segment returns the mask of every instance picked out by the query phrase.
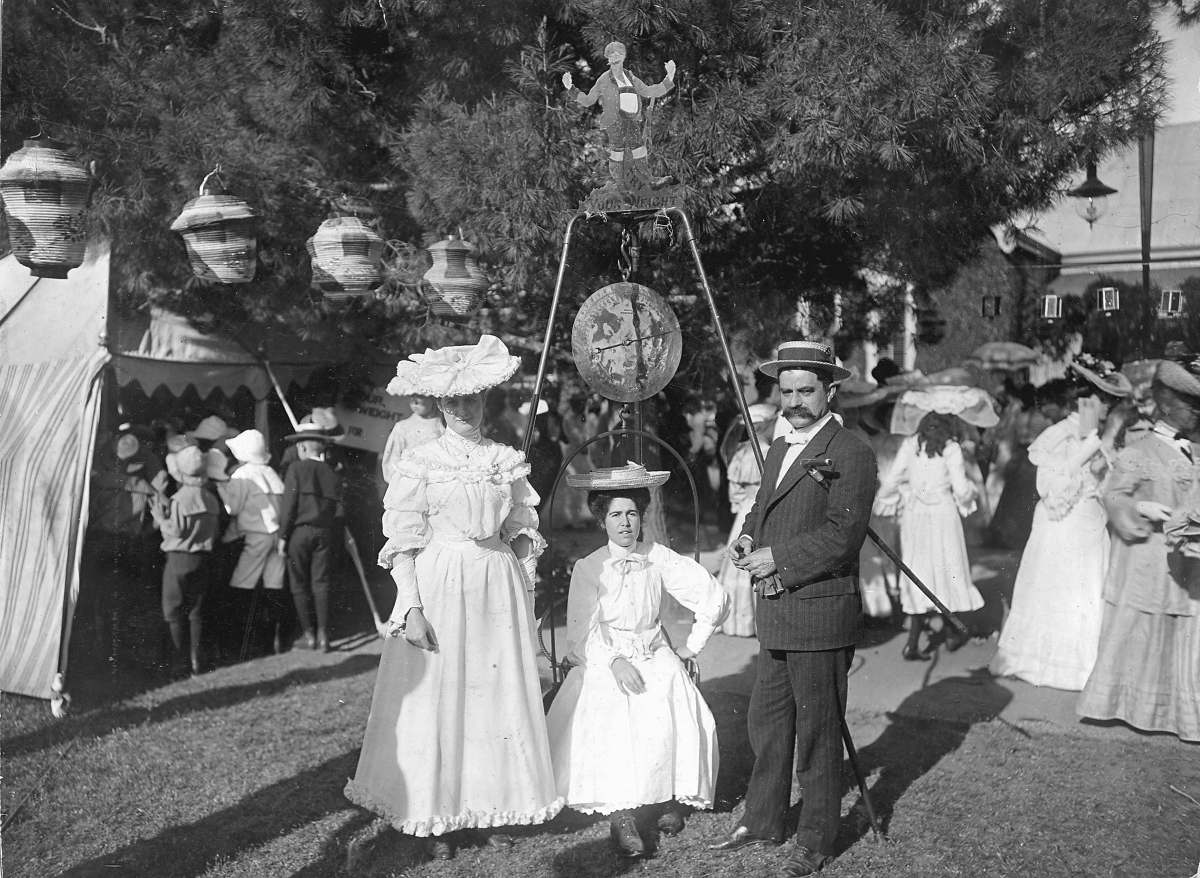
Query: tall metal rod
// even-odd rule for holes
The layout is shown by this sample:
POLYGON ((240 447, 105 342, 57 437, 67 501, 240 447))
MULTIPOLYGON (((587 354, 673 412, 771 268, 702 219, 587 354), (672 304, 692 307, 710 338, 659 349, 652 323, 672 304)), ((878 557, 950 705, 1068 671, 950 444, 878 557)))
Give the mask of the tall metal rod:
POLYGON ((541 398, 541 390, 544 379, 551 347, 555 321, 566 267, 571 236, 576 221, 585 214, 577 212, 569 221, 565 231, 560 263, 548 318, 528 415, 521 449, 527 456, 531 446, 535 419, 537 414, 537 405, 541 398))
MULTIPOLYGON (((698 247, 687 215, 681 208, 675 207, 669 210, 679 216, 685 231, 685 237, 694 259, 695 265, 703 287, 716 332, 724 357, 737 404, 747 430, 753 430, 752 421, 739 377, 702 263, 698 247)), ((765 465, 764 457, 758 443, 751 440, 752 451, 761 472, 765 465)))

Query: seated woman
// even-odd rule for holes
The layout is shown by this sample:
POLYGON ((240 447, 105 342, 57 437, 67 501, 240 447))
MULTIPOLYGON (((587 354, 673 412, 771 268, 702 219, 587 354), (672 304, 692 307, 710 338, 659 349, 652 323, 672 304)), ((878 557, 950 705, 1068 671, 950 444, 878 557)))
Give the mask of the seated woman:
POLYGON ((684 828, 680 806, 710 808, 719 763, 714 719, 683 664, 700 652, 725 615, 728 598, 717 582, 701 565, 658 544, 639 541, 643 515, 650 501, 649 488, 666 482, 668 472, 649 472, 636 463, 620 467, 567 478, 570 486, 589 488, 588 505, 607 535, 608 544, 575 563, 569 592, 567 618, 568 659, 573 666, 550 708, 547 719, 557 792, 576 811, 610 815, 612 838, 620 853, 631 858, 645 855, 646 847, 634 820, 634 808, 663 804, 657 826, 669 835, 684 828), (674 650, 659 619, 664 590, 696 615, 685 644, 674 650))

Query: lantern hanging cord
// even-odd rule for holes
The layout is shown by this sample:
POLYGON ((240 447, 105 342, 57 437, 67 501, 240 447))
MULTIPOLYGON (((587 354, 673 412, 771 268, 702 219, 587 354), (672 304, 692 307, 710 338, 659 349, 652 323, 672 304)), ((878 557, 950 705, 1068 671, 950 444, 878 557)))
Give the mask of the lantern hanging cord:
POLYGON ((205 194, 205 189, 211 177, 216 176, 219 178, 221 170, 221 165, 219 161, 211 172, 209 172, 203 179, 199 188, 199 192, 201 195, 205 194))

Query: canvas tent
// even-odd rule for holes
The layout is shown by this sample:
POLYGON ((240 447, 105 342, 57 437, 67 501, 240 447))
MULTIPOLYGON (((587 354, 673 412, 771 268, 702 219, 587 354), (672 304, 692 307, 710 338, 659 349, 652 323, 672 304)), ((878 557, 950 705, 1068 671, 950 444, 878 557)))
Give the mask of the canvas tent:
POLYGON ((231 395, 244 386, 254 395, 265 423, 265 400, 274 391, 263 358, 283 388, 293 381, 303 384, 314 369, 337 360, 332 354, 285 337, 256 336, 253 351, 235 340, 205 335, 177 316, 157 311, 136 322, 113 325, 108 322, 109 251, 106 245, 89 246, 86 261, 65 279, 36 278, 10 254, 0 259, 0 411, 6 427, 0 434, 0 690, 53 700, 67 668, 71 623, 80 586, 80 558, 88 508, 88 482, 101 407, 102 376, 109 365, 122 385, 137 381, 148 395, 162 385, 177 395, 191 385, 204 397, 218 388, 231 395))

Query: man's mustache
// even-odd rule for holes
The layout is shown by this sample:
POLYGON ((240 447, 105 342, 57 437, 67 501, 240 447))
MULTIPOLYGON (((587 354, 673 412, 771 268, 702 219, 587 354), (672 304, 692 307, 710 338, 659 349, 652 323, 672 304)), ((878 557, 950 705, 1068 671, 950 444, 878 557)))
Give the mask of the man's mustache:
POLYGON ((812 416, 813 412, 802 406, 791 406, 784 409, 784 415, 787 416, 801 415, 812 416))

